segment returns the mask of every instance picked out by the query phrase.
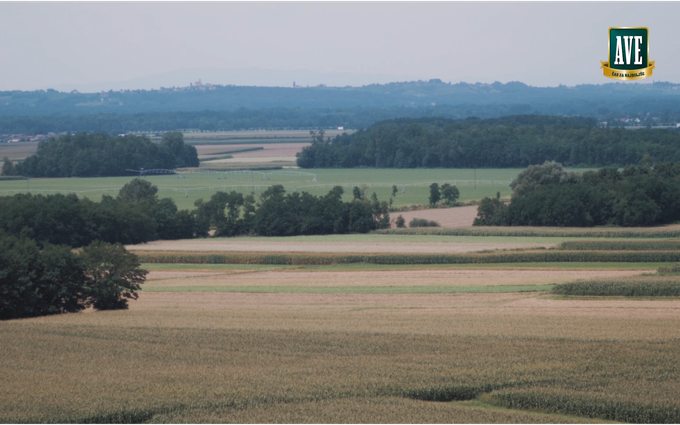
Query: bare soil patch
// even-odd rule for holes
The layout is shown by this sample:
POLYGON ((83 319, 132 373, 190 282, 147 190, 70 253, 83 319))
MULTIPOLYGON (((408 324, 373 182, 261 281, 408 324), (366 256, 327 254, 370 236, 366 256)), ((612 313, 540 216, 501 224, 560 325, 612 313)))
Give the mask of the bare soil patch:
POLYGON ((195 146, 201 158, 222 152, 262 147, 263 149, 231 154, 234 158, 274 157, 293 157, 310 143, 264 143, 262 144, 245 144, 223 145, 197 145, 195 146))
POLYGON ((421 218, 439 223, 440 227, 449 228, 471 227, 474 220, 477 215, 477 206, 463 206, 465 207, 441 208, 393 213, 389 214, 392 219, 392 228, 396 228, 395 220, 400 214, 408 224, 414 218, 421 218))
POLYGON ((527 248, 541 247, 548 248, 556 244, 500 243, 464 243, 442 242, 402 242, 398 243, 382 242, 285 242, 249 241, 243 238, 236 238, 227 240, 193 240, 171 241, 155 241, 140 245, 128 245, 127 249, 134 251, 173 251, 196 252, 283 252, 332 253, 435 253, 442 254, 471 252, 485 250, 527 248))

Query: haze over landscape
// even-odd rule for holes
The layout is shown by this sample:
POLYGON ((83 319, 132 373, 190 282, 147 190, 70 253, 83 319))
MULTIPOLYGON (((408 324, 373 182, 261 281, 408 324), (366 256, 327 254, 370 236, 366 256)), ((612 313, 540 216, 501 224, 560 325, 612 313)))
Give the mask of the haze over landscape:
MULTIPOLYGON (((680 59, 677 32, 680 3, 462 2, 0 2, 0 423, 556 423, 680 423, 680 59), (613 26, 649 27, 649 60, 657 62, 651 78, 633 81, 608 80, 599 65, 607 59, 608 29, 613 26)), ((648 64, 633 61, 646 31, 622 27, 612 33, 613 46, 626 46, 611 77, 650 77, 648 64)))
POLYGON ((446 82, 484 83, 518 81, 534 86, 549 86, 605 83, 598 62, 606 59, 607 29, 612 26, 645 26, 650 28, 650 58, 657 61, 654 80, 680 82, 680 58, 677 54, 676 20, 680 13, 680 4, 674 2, 650 3, 533 3, 122 3, 0 3, 3 24, 0 30, 0 66, 3 70, 0 90, 31 90, 52 88, 62 91, 92 92, 125 89, 157 89, 162 86, 185 86, 198 79, 215 84, 271 86, 314 85, 344 86, 438 78, 446 82))

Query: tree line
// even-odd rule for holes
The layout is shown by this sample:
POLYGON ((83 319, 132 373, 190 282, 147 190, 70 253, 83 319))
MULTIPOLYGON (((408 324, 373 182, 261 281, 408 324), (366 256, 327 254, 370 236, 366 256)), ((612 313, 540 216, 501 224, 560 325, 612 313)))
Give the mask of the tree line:
POLYGON ((52 140, 40 142, 36 153, 14 167, 15 174, 33 177, 89 177, 122 176, 131 174, 125 169, 154 168, 173 169, 179 167, 195 167, 199 165, 198 155, 195 147, 185 144, 181 132, 169 132, 164 134, 161 142, 157 144, 142 136, 126 136, 120 137, 103 134, 88 133, 66 134, 52 140))
POLYGON ((652 161, 680 161, 680 132, 668 130, 631 130, 597 127, 594 119, 527 115, 487 119, 452 120, 441 118, 399 119, 383 121, 351 135, 346 134, 326 139, 315 138, 314 143, 298 154, 297 164, 304 168, 341 168, 364 167, 389 168, 469 168, 478 167, 499 168, 524 167, 549 161, 556 161, 569 166, 622 166, 639 163, 646 155, 652 161))
POLYGON ((99 310, 124 309, 128 307, 128 300, 138 299, 137 293, 146 277, 146 270, 141 269, 137 256, 129 252, 120 244, 113 245, 96 241, 83 248, 80 253, 75 254, 70 246, 45 244, 41 247, 32 239, 8 235, 0 231, 0 320, 39 316, 71 312, 77 312, 89 307, 99 310))
POLYGON ((134 179, 121 189, 116 199, 105 195, 99 203, 69 195, 42 195, 20 194, 10 197, 0 197, 0 320, 79 311, 91 306, 98 310, 127 308, 128 300, 135 299, 146 274, 135 255, 127 251, 122 244, 135 244, 160 239, 180 239, 209 236, 213 229, 215 236, 255 235, 272 236, 360 233, 390 226, 388 202, 378 200, 375 192, 366 200, 365 192, 357 187, 352 202, 342 202, 343 187, 334 187, 327 195, 318 197, 304 192, 286 193, 284 186, 276 185, 266 190, 257 203, 253 195, 217 192, 207 201, 197 200, 193 211, 178 211, 172 199, 158 199, 156 187, 146 180, 134 179), (83 248, 75 254, 72 248, 83 248))
POLYGON ((256 235, 261 236, 282 236, 357 233, 365 233, 375 229, 389 227, 389 203, 379 200, 374 192, 368 200, 363 191, 357 187, 352 202, 342 202, 343 188, 336 185, 327 195, 318 197, 305 192, 287 193, 282 185, 275 185, 263 192, 258 200, 251 194, 216 192, 209 200, 197 199, 194 210, 178 210, 171 198, 157 198, 158 188, 146 180, 135 178, 123 187, 116 198, 104 194, 101 203, 79 198, 74 194, 39 195, 21 194, 0 198, 0 230, 8 235, 35 240, 40 246, 47 244, 83 247, 95 241, 126 244, 136 244, 160 239, 167 240, 207 237, 213 229, 215 236, 256 235))
POLYGON ((665 162, 651 166, 646 162, 641 166, 629 165, 620 171, 615 167, 602 168, 596 171, 587 171, 581 174, 566 171, 560 163, 547 162, 542 165, 531 166, 518 175, 511 185, 513 192, 508 205, 499 198, 484 198, 480 203, 474 225, 501 226, 539 226, 584 227, 609 225, 622 226, 647 226, 671 223, 680 220, 680 163, 665 162))

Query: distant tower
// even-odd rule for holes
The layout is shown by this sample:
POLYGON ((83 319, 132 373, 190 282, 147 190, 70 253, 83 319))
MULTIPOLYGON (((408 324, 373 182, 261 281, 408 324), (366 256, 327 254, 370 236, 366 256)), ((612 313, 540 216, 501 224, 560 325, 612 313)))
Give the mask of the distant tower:
POLYGON ((293 88, 297 87, 296 86, 295 80, 293 83, 293 88))

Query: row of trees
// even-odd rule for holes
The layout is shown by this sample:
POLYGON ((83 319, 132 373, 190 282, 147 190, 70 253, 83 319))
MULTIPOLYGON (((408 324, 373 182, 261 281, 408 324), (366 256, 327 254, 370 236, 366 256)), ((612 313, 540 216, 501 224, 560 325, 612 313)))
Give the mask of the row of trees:
POLYGON ((19 194, 9 197, 0 197, 0 229, 9 235, 36 240, 41 245, 45 243, 78 247, 85 246, 96 240, 112 243, 135 244, 157 239, 169 239, 192 238, 195 232, 195 218, 187 209, 179 212, 173 200, 168 198, 158 199, 156 194, 158 189, 146 180, 134 179, 121 189, 116 199, 105 194, 100 202, 93 202, 86 198, 80 199, 75 194, 63 195, 46 195, 19 194))
POLYGON ((360 189, 355 187, 354 198, 351 202, 342 202, 343 188, 339 186, 333 187, 326 196, 317 197, 306 192, 287 193, 282 185, 274 185, 263 192, 257 205, 253 196, 234 192, 229 193, 217 192, 206 203, 199 199, 195 204, 197 208, 195 212, 197 236, 207 236, 210 227, 214 227, 216 231, 215 236, 232 236, 250 234, 265 236, 280 236, 361 233, 366 233, 372 230, 389 227, 388 202, 378 200, 374 192, 370 200, 363 199, 360 189))
POLYGON ((452 120, 443 118, 399 119, 384 121, 350 135, 341 135, 333 139, 317 140, 298 154, 297 164, 304 168, 350 168, 354 167, 409 168, 425 167, 462 168, 487 167, 491 168, 524 167, 550 160, 573 166, 605 166, 638 164, 646 154, 652 162, 665 160, 680 161, 680 132, 668 130, 628 130, 596 127, 594 119, 522 115, 483 120, 479 119, 452 120))
POLYGON ((33 177, 85 177, 122 176, 131 174, 125 169, 154 168, 173 169, 179 167, 195 167, 200 165, 195 147, 184 144, 183 134, 178 132, 165 133, 159 144, 153 143, 146 137, 136 136, 115 137, 104 134, 81 133, 61 135, 58 139, 39 142, 37 153, 16 166, 15 174, 33 177))
POLYGON ((178 210, 173 200, 168 198, 158 199, 156 187, 146 180, 134 179, 121 189, 116 198, 104 195, 101 202, 93 202, 86 198, 81 199, 74 195, 44 195, 19 194, 9 197, 0 197, 0 230, 9 235, 36 240, 39 245, 58 244, 81 247, 98 240, 110 243, 137 244, 159 239, 184 239, 196 237, 207 237, 212 227, 216 236, 256 235, 271 236, 354 233, 365 233, 375 229, 389 227, 388 203, 377 199, 375 192, 368 201, 358 187, 354 192, 356 197, 350 202, 342 202, 343 188, 335 187, 325 196, 317 197, 304 192, 286 193, 284 186, 276 185, 266 190, 257 203, 254 196, 235 192, 217 192, 208 201, 196 200, 194 211, 178 210))
POLYGON ((547 162, 542 165, 532 166, 522 172, 512 183, 513 193, 509 204, 504 203, 500 198, 484 198, 479 205, 474 225, 527 226, 549 226, 582 227, 600 225, 635 226, 646 226, 670 223, 680 220, 680 163, 661 163, 651 167, 645 164, 638 166, 628 165, 621 171, 614 167, 604 168, 579 174, 567 172, 560 163, 547 162))
POLYGON ((98 310, 125 309, 128 305, 128 300, 137 298, 137 293, 146 276, 146 270, 141 269, 137 256, 129 252, 121 245, 113 245, 96 241, 83 248, 80 253, 75 254, 70 246, 45 244, 41 248, 34 240, 9 236, 0 231, 0 320, 11 319, 80 311, 91 306, 98 310))

